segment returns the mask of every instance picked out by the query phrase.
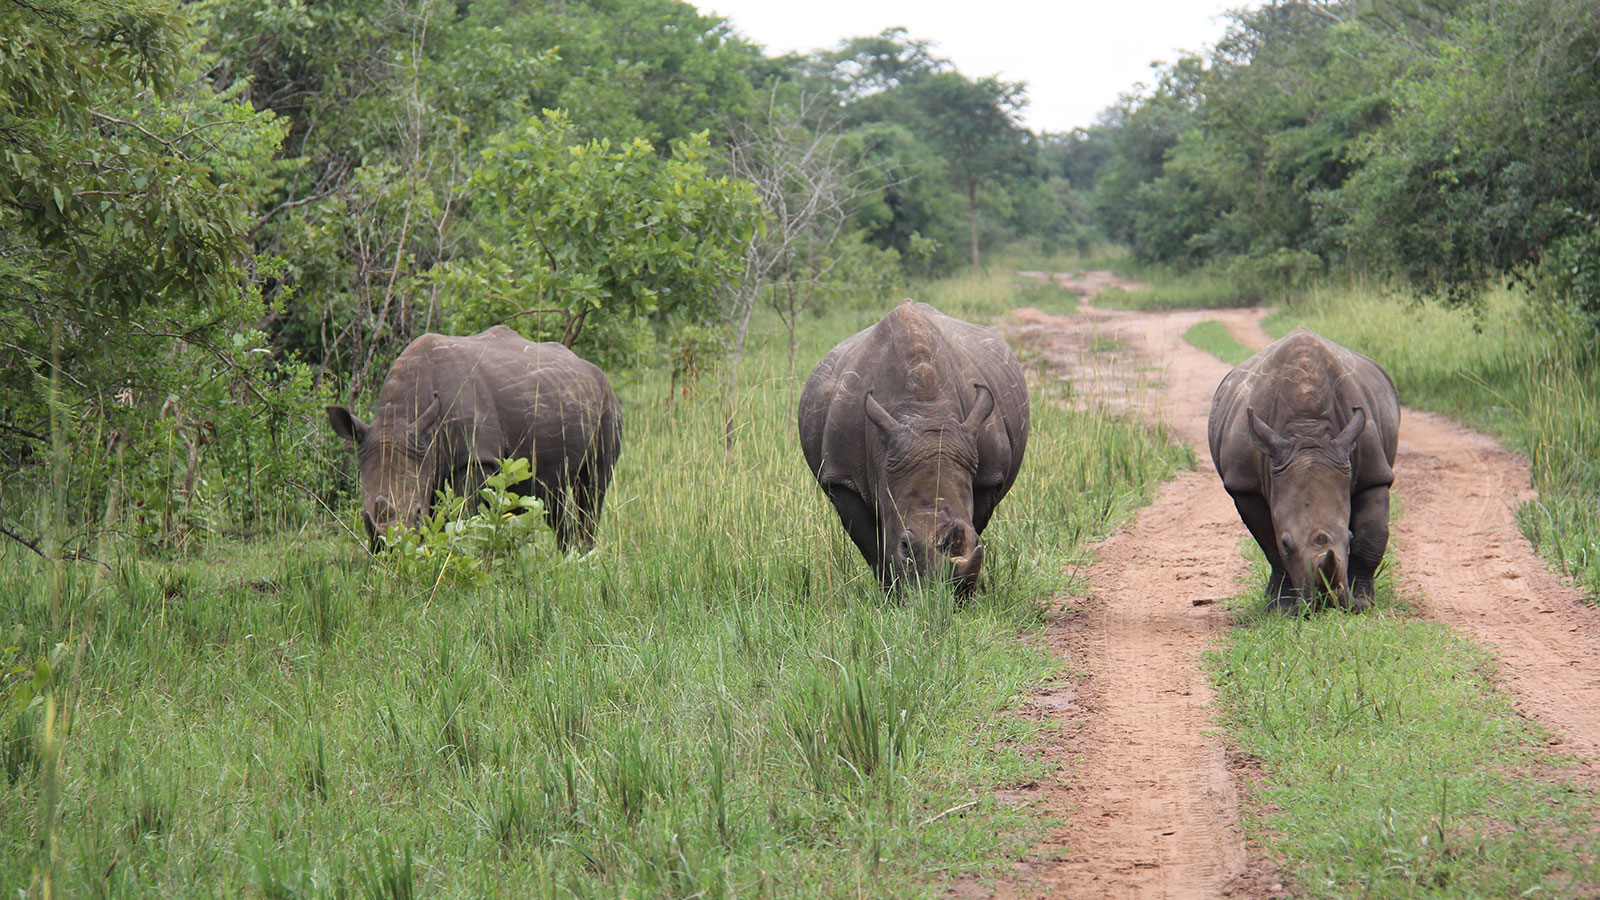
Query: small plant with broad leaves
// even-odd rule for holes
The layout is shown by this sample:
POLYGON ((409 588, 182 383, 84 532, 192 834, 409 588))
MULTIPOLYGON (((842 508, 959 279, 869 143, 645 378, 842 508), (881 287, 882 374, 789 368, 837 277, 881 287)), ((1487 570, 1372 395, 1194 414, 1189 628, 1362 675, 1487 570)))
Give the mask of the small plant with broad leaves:
POLYGON ((544 514, 544 504, 537 497, 521 495, 513 488, 533 478, 529 459, 513 458, 498 461, 498 471, 487 477, 478 492, 478 506, 468 515, 468 497, 457 496, 449 486, 438 492, 434 506, 415 530, 396 525, 384 535, 384 555, 394 572, 402 577, 457 583, 486 583, 492 570, 536 549, 537 535, 548 528, 544 514))

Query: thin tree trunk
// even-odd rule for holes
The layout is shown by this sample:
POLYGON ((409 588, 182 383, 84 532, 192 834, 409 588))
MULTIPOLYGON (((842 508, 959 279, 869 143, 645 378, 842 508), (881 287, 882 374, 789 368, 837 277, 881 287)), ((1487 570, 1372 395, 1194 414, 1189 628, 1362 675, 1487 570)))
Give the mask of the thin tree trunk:
POLYGON ((96 545, 95 554, 99 561, 95 569, 95 583, 97 587, 111 574, 109 561, 114 556, 112 543, 116 538, 115 532, 120 528, 121 511, 124 488, 124 446, 120 436, 113 435, 115 465, 108 484, 106 504, 96 545))
MULTIPOLYGON (((42 529, 46 539, 44 545, 52 566, 51 599, 51 626, 57 632, 61 631, 66 589, 66 569, 64 557, 64 536, 66 532, 66 471, 68 456, 64 427, 60 416, 62 348, 61 323, 65 316, 65 302, 63 298, 53 323, 51 335, 52 353, 48 400, 51 453, 50 457, 51 489, 47 516, 42 529)), ((47 835, 53 858, 53 840, 47 835)))
POLYGON ((968 211, 970 238, 970 250, 972 266, 976 269, 980 264, 978 226, 976 203, 976 179, 968 179, 967 184, 968 211))

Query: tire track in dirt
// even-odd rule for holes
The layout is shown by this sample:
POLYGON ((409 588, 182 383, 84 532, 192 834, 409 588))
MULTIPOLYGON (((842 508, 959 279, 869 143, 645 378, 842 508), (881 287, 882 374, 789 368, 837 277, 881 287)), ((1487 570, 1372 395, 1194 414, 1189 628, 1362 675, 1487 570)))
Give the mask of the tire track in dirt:
POLYGON ((1230 620, 1214 601, 1232 595, 1245 566, 1236 546, 1247 534, 1213 472, 1205 446, 1205 419, 1214 387, 1230 367, 1183 341, 1183 331, 1203 318, 1259 317, 1257 312, 1142 314, 1083 308, 1074 316, 1052 316, 1033 309, 1018 310, 1009 334, 1018 343, 1041 351, 1053 368, 1069 376, 1081 398, 1122 407, 1164 425, 1194 449, 1200 465, 1167 483, 1129 526, 1096 547, 1088 595, 1062 605, 1052 617, 1043 638, 1081 677, 1071 690, 1034 698, 1034 707, 1068 725, 1053 740, 1061 766, 1052 781, 1025 792, 1065 820, 996 896, 1187 898, 1270 896, 1281 889, 1268 869, 1250 864, 1239 825, 1238 791, 1214 724, 1211 687, 1199 667, 1200 657, 1230 620), (1109 364, 1087 349, 1112 334, 1126 346, 1121 356, 1155 368, 1140 379, 1137 366, 1109 364))

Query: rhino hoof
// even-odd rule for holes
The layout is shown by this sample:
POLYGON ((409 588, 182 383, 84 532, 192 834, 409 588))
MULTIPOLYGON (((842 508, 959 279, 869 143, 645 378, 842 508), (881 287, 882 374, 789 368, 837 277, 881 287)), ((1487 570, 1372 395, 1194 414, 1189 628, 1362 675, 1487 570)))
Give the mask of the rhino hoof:
POLYGON ((1299 598, 1292 593, 1285 592, 1271 599, 1268 606, 1270 612, 1296 616, 1302 612, 1302 605, 1299 598))

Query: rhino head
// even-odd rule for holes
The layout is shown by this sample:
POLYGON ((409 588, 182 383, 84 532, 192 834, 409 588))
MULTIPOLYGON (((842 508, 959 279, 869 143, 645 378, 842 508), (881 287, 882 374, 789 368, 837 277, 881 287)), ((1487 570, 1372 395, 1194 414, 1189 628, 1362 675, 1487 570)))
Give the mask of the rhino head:
POLYGON ((1352 451, 1367 422, 1365 411, 1357 407, 1350 421, 1336 436, 1326 421, 1309 421, 1285 425, 1286 435, 1274 430, 1251 409, 1246 412, 1253 444, 1269 459, 1270 473, 1265 492, 1283 565, 1296 597, 1310 599, 1326 595, 1343 605, 1350 605, 1348 566, 1351 536, 1352 451))
POLYGON ((427 469, 429 453, 437 431, 441 406, 438 394, 434 393, 430 404, 413 420, 405 404, 386 404, 375 410, 371 423, 364 423, 343 406, 331 405, 325 408, 334 432, 356 445, 362 494, 362 519, 372 551, 380 549, 379 539, 396 522, 410 528, 416 528, 432 502, 434 481, 427 469))
POLYGON ((864 399, 867 417, 884 436, 885 454, 877 504, 884 555, 880 575, 886 585, 921 580, 952 582, 959 593, 970 593, 976 582, 984 556, 974 524, 973 483, 979 460, 975 433, 996 406, 992 392, 977 384, 977 401, 963 421, 948 413, 913 414, 902 420, 894 418, 869 392, 864 399))

